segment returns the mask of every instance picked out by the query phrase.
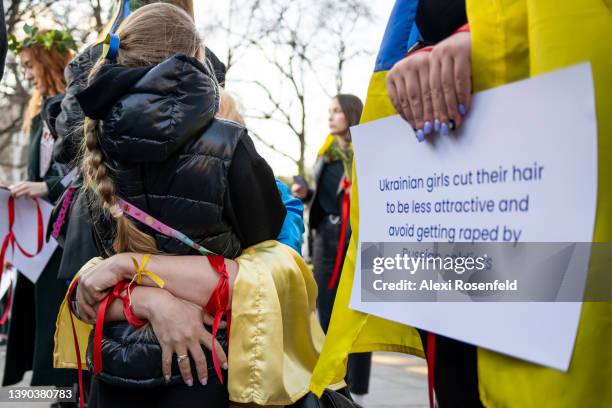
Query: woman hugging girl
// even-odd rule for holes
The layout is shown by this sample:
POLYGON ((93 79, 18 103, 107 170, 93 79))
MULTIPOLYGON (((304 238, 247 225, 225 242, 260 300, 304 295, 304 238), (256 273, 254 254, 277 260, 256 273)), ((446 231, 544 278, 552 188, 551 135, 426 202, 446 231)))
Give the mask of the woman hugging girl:
MULTIPOLYGON (((145 406, 150 407, 227 407, 230 401, 265 405, 290 405, 304 396, 324 338, 315 314, 316 284, 299 254, 276 240, 286 215, 272 170, 258 154, 243 125, 215 117, 219 107, 219 89, 212 69, 205 62, 204 48, 191 17, 175 6, 157 3, 137 9, 109 39, 108 54, 95 65, 88 87, 76 96, 85 114, 83 175, 100 256, 84 266, 71 286, 70 300, 82 322, 96 324, 88 340, 87 365, 95 376, 89 407, 145 406), (230 326, 232 347, 227 357, 230 326)), ((81 352, 68 350, 72 334, 65 307, 60 313, 56 338, 56 366, 77 366, 81 352)), ((91 327, 76 322, 75 336, 80 339, 91 327)))

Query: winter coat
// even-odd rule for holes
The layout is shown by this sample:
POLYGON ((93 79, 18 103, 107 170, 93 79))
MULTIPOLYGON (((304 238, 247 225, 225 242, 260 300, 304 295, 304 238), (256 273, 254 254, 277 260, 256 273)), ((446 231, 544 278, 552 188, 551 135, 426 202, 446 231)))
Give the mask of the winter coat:
MULTIPOLYGON (((215 118, 219 98, 217 86, 211 74, 197 59, 177 54, 157 65, 133 68, 112 64, 103 66, 93 81, 77 98, 87 117, 99 121, 99 145, 115 185, 117 195, 158 220, 184 233, 197 243, 227 258, 237 257, 244 247, 277 237, 285 217, 285 211, 272 171, 262 158, 257 155, 244 127, 236 123, 215 118), (251 191, 249 195, 240 195, 240 191, 251 191)), ((164 381, 159 363, 162 354, 156 340, 133 337, 134 329, 123 322, 105 325, 102 346, 103 370, 99 379, 112 384, 146 387, 161 385, 164 381)), ((139 228, 154 237, 159 250, 165 253, 180 255, 197 253, 194 249, 173 238, 161 234, 134 219, 139 228)), ((103 215, 93 217, 96 239, 103 255, 113 254, 114 222, 103 215)), ((91 340, 87 360, 91 364, 91 340)), ((180 382, 180 374, 171 378, 180 382)))
MULTIPOLYGON (((61 104, 61 113, 57 116, 56 129, 58 137, 55 146, 54 159, 60 163, 74 165, 82 142, 84 115, 81 107, 76 99, 76 95, 87 87, 91 70, 102 55, 102 45, 96 44, 86 48, 73 59, 65 69, 64 73, 66 85, 65 96, 61 104)), ((206 48, 207 59, 212 66, 218 82, 224 85, 225 77, 225 66, 212 51, 206 48)))
MULTIPOLYGON (((241 243, 224 214, 224 207, 228 192, 228 172, 236 146, 241 137, 247 137, 246 128, 236 123, 215 119, 219 96, 215 82, 204 66, 196 59, 180 55, 168 59, 156 66, 130 68, 116 64, 105 65, 91 85, 77 96, 87 116, 101 121, 99 143, 118 195, 141 210, 187 235, 198 244, 232 259, 241 252, 241 243)), ((158 248, 165 253, 178 254, 194 253, 193 249, 173 238, 163 235, 140 223, 140 228, 155 237, 158 248)), ((95 229, 106 253, 112 254, 113 222, 101 216, 94 219, 95 229)))

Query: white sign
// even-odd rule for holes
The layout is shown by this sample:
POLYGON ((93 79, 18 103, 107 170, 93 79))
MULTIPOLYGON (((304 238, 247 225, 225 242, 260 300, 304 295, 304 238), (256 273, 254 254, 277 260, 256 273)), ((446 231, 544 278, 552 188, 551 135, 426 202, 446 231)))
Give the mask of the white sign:
MULTIPOLYGON (((476 94, 468 118, 460 130, 449 136, 435 136, 422 143, 418 142, 411 127, 397 115, 351 128, 359 183, 360 242, 591 242, 594 228, 597 190, 597 135, 593 88, 590 65, 583 64, 476 94)), ((570 362, 582 305, 578 302, 557 303, 545 302, 519 303, 361 302, 361 254, 358 250, 357 268, 350 304, 351 308, 443 335, 539 364, 566 371, 570 362)), ((589 259, 580 268, 580 284, 584 286, 589 259)), ((518 265, 508 260, 509 267, 518 265)))
MULTIPOLYGON (((17 247, 13 248, 9 246, 6 255, 6 260, 13 264, 19 272, 20 272, 35 284, 57 247, 57 242, 51 237, 48 243, 44 241, 50 215, 53 208, 51 204, 42 199, 38 199, 39 204, 42 212, 43 232, 43 241, 44 245, 41 252, 34 257, 30 258, 22 254, 17 247)), ((30 198, 23 197, 15 200, 15 219, 13 229, 14 234, 17 240, 24 250, 31 254, 36 253, 38 242, 38 221, 36 205, 34 201, 30 198)), ((9 230, 8 201, 11 193, 5 189, 0 189, 0 239, 4 240, 9 230)))

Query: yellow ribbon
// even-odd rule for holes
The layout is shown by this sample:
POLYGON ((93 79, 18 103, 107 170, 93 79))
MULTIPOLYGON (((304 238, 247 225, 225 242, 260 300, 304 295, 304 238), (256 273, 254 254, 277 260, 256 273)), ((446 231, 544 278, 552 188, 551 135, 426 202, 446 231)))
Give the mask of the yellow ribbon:
POLYGON ((165 284, 164 280, 154 273, 146 269, 146 266, 150 259, 150 255, 145 254, 140 265, 134 257, 131 257, 133 263, 136 270, 136 273, 128 286, 128 296, 130 299, 130 306, 131 304, 131 295, 130 288, 132 284, 136 283, 137 285, 141 285, 142 283, 143 276, 145 276, 152 280, 159 288, 163 288, 165 284))

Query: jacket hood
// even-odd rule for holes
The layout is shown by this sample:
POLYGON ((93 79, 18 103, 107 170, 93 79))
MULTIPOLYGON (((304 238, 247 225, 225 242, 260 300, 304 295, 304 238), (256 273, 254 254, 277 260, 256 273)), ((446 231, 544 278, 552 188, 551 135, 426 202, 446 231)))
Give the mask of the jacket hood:
POLYGON ((104 153, 115 160, 122 162, 143 163, 162 162, 193 138, 201 135, 203 130, 213 119, 218 107, 219 96, 216 82, 201 62, 194 58, 178 54, 156 65, 141 67, 128 67, 117 64, 104 65, 89 86, 76 96, 86 116, 93 119, 102 120, 102 133, 99 142, 104 153))

